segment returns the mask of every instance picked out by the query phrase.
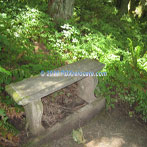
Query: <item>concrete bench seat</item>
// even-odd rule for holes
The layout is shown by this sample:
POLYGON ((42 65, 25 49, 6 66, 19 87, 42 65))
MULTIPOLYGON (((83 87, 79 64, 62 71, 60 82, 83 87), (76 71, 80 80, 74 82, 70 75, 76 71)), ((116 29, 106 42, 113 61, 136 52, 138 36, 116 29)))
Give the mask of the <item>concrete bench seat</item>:
MULTIPOLYGON (((96 99, 94 95, 94 90, 98 82, 98 81, 97 77, 87 76, 89 77, 83 76, 65 76, 61 75, 57 76, 46 76, 36 75, 36 76, 25 79, 19 82, 13 83, 5 87, 6 91, 10 94, 15 101, 17 103, 24 106, 26 117, 31 133, 35 135, 43 131, 44 129, 41 123, 42 116, 43 112, 43 106, 41 100, 41 98, 70 85, 76 82, 78 82, 77 91, 77 95, 89 103, 93 102, 96 99)), ((96 60, 90 59, 87 59, 77 62, 55 69, 54 71, 66 71, 79 72, 77 71, 84 72, 93 72, 95 73, 103 69, 104 65, 96 60)))

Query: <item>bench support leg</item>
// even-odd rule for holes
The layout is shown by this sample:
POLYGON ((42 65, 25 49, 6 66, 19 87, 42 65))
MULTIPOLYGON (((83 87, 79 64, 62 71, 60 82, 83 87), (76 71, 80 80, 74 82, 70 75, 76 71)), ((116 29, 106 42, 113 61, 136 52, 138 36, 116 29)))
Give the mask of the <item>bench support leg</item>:
POLYGON ((26 115, 26 118, 30 132, 34 135, 37 135, 41 133, 44 129, 44 128, 41 123, 43 111, 43 105, 41 101, 42 100, 37 100, 39 101, 35 101, 24 106, 25 111, 26 115))
POLYGON ((94 91, 98 82, 98 81, 97 77, 89 77, 85 78, 78 82, 77 93, 78 96, 87 102, 90 103, 96 100, 96 97, 94 95, 94 91))

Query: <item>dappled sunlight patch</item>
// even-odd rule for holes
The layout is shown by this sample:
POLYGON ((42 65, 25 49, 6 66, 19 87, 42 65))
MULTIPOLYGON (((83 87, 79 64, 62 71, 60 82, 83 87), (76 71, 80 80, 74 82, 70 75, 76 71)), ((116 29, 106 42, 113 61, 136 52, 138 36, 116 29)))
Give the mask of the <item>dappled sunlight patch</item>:
POLYGON ((143 57, 137 60, 139 67, 147 71, 147 60, 146 62, 147 56, 147 52, 143 57))
POLYGON ((103 137, 99 139, 95 139, 85 144, 85 147, 122 147, 125 143, 124 139, 119 137, 113 137, 109 138, 107 137, 103 137))
POLYGON ((109 63, 113 61, 119 61, 120 60, 120 56, 113 54, 106 54, 104 58, 103 57, 104 62, 108 62, 109 63))

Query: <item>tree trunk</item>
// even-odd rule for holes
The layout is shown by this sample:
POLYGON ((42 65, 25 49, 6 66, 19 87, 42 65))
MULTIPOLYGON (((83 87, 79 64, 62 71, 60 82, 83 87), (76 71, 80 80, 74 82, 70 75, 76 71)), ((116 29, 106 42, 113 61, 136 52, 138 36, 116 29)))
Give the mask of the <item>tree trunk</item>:
POLYGON ((129 0, 121 0, 120 11, 120 15, 127 14, 128 12, 128 8, 129 0))
POLYGON ((74 5, 74 1, 76 0, 50 0, 48 4, 48 11, 51 17, 53 17, 55 21, 66 20, 72 17, 74 5))

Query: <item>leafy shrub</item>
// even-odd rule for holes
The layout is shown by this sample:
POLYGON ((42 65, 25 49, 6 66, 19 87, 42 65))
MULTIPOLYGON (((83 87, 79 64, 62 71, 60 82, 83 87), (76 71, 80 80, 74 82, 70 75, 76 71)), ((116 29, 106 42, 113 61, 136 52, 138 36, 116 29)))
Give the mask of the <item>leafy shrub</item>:
POLYGON ((130 66, 129 62, 127 62, 123 61, 123 62, 118 61, 114 61, 110 63, 109 63, 106 68, 107 73, 107 77, 104 77, 104 79, 101 79, 100 85, 102 93, 103 93, 107 100, 107 107, 111 107, 110 106, 114 107, 114 102, 118 102, 118 100, 121 100, 129 103, 132 108, 134 108, 137 113, 140 113, 140 117, 145 121, 147 121, 147 109, 146 104, 147 106, 147 101, 146 96, 147 98, 146 82, 147 80, 145 79, 146 75, 146 72, 144 71, 141 77, 141 69, 139 74, 132 66, 130 66))

